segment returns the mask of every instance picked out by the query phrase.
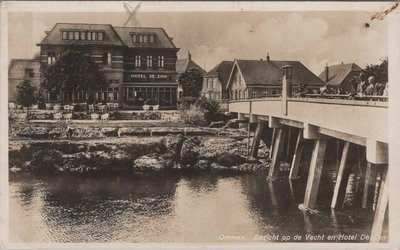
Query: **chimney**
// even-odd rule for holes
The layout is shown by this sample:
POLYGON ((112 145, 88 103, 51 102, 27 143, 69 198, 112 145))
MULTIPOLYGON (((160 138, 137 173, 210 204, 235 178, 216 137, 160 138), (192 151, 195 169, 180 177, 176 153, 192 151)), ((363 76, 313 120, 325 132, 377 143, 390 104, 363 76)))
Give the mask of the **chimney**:
POLYGON ((267 55, 266 60, 269 61, 270 61, 270 57, 268 52, 267 55))
POLYGON ((188 53, 188 59, 191 60, 191 54, 189 50, 188 53))
POLYGON ((326 63, 325 70, 325 83, 328 83, 329 79, 329 70, 328 63, 326 63))
POLYGON ((287 65, 283 66, 283 78, 284 80, 282 82, 282 96, 291 96, 292 94, 292 83, 293 73, 293 69, 292 65, 287 65))

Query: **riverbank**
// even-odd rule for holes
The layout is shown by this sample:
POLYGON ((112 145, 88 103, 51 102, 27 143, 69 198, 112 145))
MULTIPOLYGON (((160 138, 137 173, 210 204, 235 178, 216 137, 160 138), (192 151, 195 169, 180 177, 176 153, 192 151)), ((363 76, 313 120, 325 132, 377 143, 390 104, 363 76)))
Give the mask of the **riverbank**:
POLYGON ((64 123, 20 123, 10 126, 9 161, 10 172, 20 172, 18 171, 44 173, 75 172, 110 171, 126 169, 137 170, 143 170, 180 169, 184 168, 193 169, 230 169, 246 171, 255 170, 265 170, 269 165, 268 157, 269 151, 266 145, 262 144, 259 153, 260 159, 247 159, 247 146, 248 142, 245 131, 233 129, 224 129, 193 127, 122 127, 109 124, 80 124, 73 127, 74 131, 72 138, 67 138, 64 123))

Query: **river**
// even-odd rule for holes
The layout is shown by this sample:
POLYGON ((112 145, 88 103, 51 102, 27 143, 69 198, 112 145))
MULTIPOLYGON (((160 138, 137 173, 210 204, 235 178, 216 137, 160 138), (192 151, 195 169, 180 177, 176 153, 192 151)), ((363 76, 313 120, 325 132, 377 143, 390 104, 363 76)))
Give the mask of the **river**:
POLYGON ((333 186, 334 171, 325 171, 318 197, 318 213, 311 214, 298 210, 298 205, 303 202, 306 180, 306 176, 293 181, 283 178, 274 182, 266 180, 266 171, 248 172, 197 170, 167 170, 156 172, 119 173, 85 176, 80 175, 36 176, 29 174, 10 174, 10 242, 54 242, 59 243, 106 242, 155 243, 228 243, 245 242, 256 243, 296 241, 353 242, 368 242, 364 237, 370 233, 373 219, 373 211, 359 208, 360 180, 351 175, 344 208, 335 211, 330 209, 333 186))

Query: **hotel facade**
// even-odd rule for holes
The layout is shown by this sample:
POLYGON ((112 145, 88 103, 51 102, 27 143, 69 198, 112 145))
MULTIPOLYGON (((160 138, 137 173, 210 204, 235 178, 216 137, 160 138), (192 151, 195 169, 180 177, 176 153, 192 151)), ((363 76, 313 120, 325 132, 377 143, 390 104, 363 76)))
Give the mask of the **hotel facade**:
MULTIPOLYGON (((40 46, 40 66, 42 73, 69 51, 78 51, 92 59, 104 74, 108 84, 107 88, 96 90, 94 97, 97 102, 117 102, 126 107, 137 107, 148 103, 157 104, 165 108, 175 107, 177 100, 177 76, 176 65, 178 49, 174 44, 163 28, 121 27, 114 27, 109 24, 89 24, 57 23, 50 31, 46 32, 46 37, 36 45, 40 46)), ((47 92, 43 94, 47 102, 86 102, 89 97, 88 89, 84 87, 73 91, 64 91, 60 93, 47 92)))

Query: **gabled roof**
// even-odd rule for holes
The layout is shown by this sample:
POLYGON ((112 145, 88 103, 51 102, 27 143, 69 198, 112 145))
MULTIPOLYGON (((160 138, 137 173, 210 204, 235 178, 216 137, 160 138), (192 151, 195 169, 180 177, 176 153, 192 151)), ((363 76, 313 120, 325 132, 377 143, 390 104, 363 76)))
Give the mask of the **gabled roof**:
POLYGON ((238 68, 242 75, 247 86, 277 86, 282 84, 283 72, 283 66, 290 65, 292 66, 292 85, 298 85, 301 83, 305 83, 310 86, 321 86, 325 83, 313 73, 300 62, 298 61, 279 61, 257 60, 236 60, 232 69, 229 80, 228 85, 231 81, 232 76, 235 68, 238 68))
MULTIPOLYGON (((360 73, 363 70, 357 64, 353 63, 348 63, 350 64, 341 64, 328 66, 328 81, 329 85, 336 86, 338 86, 342 84, 342 83, 348 75, 352 72, 360 73)), ((319 78, 324 81, 325 81, 326 77, 326 68, 324 71, 320 73, 319 78)))
POLYGON ((230 74, 234 63, 233 61, 222 61, 222 62, 215 66, 215 67, 205 74, 204 75, 205 77, 210 76, 218 76, 222 84, 222 85, 224 89, 229 79, 230 74))
POLYGON ((178 59, 176 62, 176 70, 178 74, 181 74, 187 71, 188 69, 193 68, 197 68, 200 70, 201 74, 205 74, 206 72, 205 70, 192 60, 188 58, 183 58, 185 59, 178 59))
POLYGON ((38 45, 47 44, 54 44, 75 45, 96 44, 116 46, 124 46, 124 44, 113 27, 109 24, 94 24, 72 23, 57 23, 46 36, 38 45), (104 41, 82 40, 63 40, 61 34, 61 30, 72 31, 101 31, 105 32, 104 41))
POLYGON ((21 69, 32 68, 40 68, 40 61, 36 59, 11 59, 8 68, 8 69, 9 74, 11 70, 17 67, 21 69))
POLYGON ((167 34, 163 28, 135 27, 115 27, 115 29, 117 33, 127 47, 134 48, 140 47, 145 48, 176 48, 176 47, 172 41, 172 40, 167 34), (138 33, 155 34, 156 38, 154 43, 133 43, 132 40, 131 33, 138 33))
POLYGON ((163 28, 128 27, 114 27, 109 24, 96 24, 74 23, 58 23, 47 33, 46 37, 37 45, 47 44, 51 45, 52 44, 76 45, 97 44, 112 46, 126 46, 132 48, 167 48, 176 49, 174 44, 163 28), (105 33, 104 40, 100 41, 86 40, 63 40, 61 32, 62 30, 69 31, 101 31, 105 33), (131 33, 155 34, 156 38, 154 43, 133 43, 132 40, 131 33))

